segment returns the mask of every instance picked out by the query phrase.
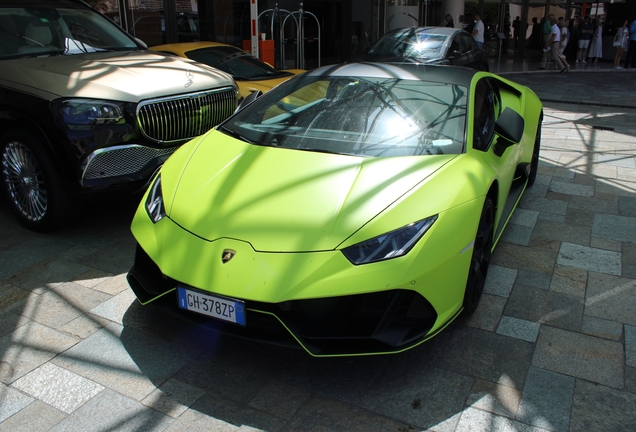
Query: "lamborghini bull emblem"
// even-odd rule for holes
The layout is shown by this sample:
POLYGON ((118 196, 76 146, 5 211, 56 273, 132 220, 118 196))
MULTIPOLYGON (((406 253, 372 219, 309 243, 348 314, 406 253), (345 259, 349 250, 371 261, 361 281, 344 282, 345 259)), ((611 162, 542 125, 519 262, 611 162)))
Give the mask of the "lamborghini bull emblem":
POLYGON ((236 255, 236 251, 229 249, 225 249, 222 254, 221 260, 222 258, 222 263, 224 264, 228 262, 236 255))

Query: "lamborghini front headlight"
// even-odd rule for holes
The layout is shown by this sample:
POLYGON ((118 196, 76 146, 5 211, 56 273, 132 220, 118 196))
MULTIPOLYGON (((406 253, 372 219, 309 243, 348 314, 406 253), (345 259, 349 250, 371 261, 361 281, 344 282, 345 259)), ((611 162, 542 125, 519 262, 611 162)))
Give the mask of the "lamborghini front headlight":
POLYGON ((435 215, 410 224, 403 227, 346 248, 341 251, 345 257, 355 265, 365 264, 394 258, 402 256, 408 253, 416 243, 427 231, 437 219, 438 215, 435 215))
POLYGON ((162 193, 161 182, 161 175, 159 174, 154 181, 151 186, 145 203, 145 207, 148 214, 153 223, 157 223, 166 216, 162 193))

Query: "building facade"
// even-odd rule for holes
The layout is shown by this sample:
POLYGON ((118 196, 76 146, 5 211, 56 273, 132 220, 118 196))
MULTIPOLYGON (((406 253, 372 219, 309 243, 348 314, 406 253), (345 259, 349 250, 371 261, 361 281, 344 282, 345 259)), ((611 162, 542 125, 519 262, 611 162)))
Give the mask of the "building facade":
POLYGON ((489 55, 526 57, 538 55, 540 50, 532 36, 535 19, 538 26, 549 13, 571 19, 588 15, 604 22, 604 37, 611 36, 613 28, 622 24, 622 20, 636 18, 636 0, 614 0, 602 2, 592 2, 581 0, 303 0, 87 0, 96 8, 112 18, 130 33, 150 46, 163 43, 202 40, 222 42, 241 47, 256 32, 260 39, 273 40, 276 53, 274 66, 280 69, 291 68, 311 69, 320 65, 333 64, 356 59, 383 34, 395 28, 418 25, 435 26, 446 25, 446 15, 451 15, 455 27, 471 29, 475 12, 480 12, 486 28, 486 50, 489 55), (252 21, 253 2, 256 2, 257 17, 252 21))

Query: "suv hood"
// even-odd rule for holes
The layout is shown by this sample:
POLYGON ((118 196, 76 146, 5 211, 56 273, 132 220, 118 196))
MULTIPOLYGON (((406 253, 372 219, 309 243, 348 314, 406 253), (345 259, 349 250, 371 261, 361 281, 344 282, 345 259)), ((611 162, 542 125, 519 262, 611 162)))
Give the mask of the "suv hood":
POLYGON ((211 67, 185 59, 142 51, 131 52, 109 52, 47 57, 25 58, 0 61, 0 82, 10 82, 14 88, 20 86, 23 90, 50 100, 59 97, 80 97, 106 99, 135 103, 145 99, 177 94, 187 93, 234 85, 233 79, 227 74, 211 67))
MULTIPOLYGON (((224 237, 247 241, 259 252, 300 252, 333 250, 365 224, 457 155, 442 155, 382 158, 367 158, 251 145, 237 140, 217 131, 211 131, 203 140, 191 156, 185 168, 180 164, 174 165, 170 159, 162 169, 168 182, 179 181, 173 198, 165 196, 168 216, 181 227, 202 238, 211 241, 224 237)), ((174 186, 166 185, 165 192, 175 190, 174 186)))

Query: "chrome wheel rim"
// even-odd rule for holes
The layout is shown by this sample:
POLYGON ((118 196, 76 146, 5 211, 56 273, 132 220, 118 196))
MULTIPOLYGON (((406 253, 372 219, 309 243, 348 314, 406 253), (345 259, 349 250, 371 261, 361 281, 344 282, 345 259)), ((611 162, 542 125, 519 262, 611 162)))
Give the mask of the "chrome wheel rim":
POLYGON ((35 157, 27 146, 17 141, 11 141, 6 145, 2 154, 2 176, 11 201, 14 206, 23 217, 30 221, 35 222, 42 220, 46 214, 48 198, 43 174, 35 157))

